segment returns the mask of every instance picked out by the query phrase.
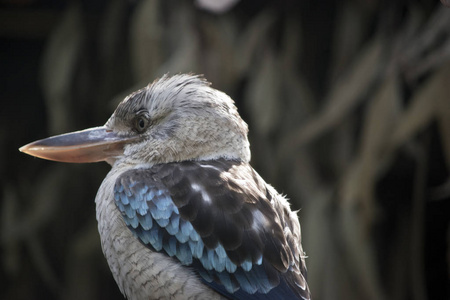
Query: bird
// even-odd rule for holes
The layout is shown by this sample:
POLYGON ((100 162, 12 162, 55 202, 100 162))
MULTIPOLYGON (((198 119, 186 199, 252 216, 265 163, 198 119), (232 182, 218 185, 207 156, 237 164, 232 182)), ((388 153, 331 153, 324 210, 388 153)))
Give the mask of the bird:
POLYGON ((127 96, 118 106, 104 126, 59 135, 36 141, 23 146, 19 150, 30 155, 59 162, 82 163, 106 161, 112 167, 103 181, 95 198, 97 218, 102 250, 121 293, 128 299, 310 299, 311 295, 306 279, 305 255, 301 242, 301 230, 297 212, 292 210, 286 197, 280 194, 259 175, 250 164, 251 156, 247 125, 240 116, 233 100, 225 93, 216 89, 201 75, 181 74, 165 75, 127 96))

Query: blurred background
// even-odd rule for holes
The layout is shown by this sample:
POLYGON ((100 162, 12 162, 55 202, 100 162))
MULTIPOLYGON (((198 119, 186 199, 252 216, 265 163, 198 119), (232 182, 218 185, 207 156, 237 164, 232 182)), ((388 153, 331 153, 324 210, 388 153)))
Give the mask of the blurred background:
POLYGON ((130 92, 146 85, 166 73, 194 72, 205 75, 215 88, 225 91, 235 100, 241 114, 249 124, 253 166, 269 182, 289 197, 301 220, 304 248, 307 253, 308 280, 314 299, 450 299, 450 176, 450 10, 448 1, 414 0, 408 1, 356 0, 332 1, 293 0, 273 1, 206 0, 186 1, 160 0, 137 1, 115 0, 109 1, 1 0, 0 7, 0 299, 123 299, 110 273, 101 251, 95 216, 94 196, 110 167, 105 163, 78 165, 49 162, 19 153, 18 148, 26 143, 48 136, 104 124, 120 100, 130 92))

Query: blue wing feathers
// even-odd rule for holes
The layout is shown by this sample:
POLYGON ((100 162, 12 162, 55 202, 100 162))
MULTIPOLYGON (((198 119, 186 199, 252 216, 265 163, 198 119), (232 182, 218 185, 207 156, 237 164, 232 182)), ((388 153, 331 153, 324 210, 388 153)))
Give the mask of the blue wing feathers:
POLYGON ((175 236, 178 231, 179 223, 179 216, 175 214, 172 214, 170 218, 170 222, 165 226, 165 228, 169 234, 173 236, 174 234, 175 236))
POLYGON ((215 251, 212 249, 207 249, 207 255, 205 259, 206 260, 210 262, 211 262, 212 268, 213 269, 218 272, 221 272, 221 262, 215 254, 215 251))
POLYGON ((199 272, 205 280, 211 281, 215 275, 228 292, 232 293, 240 288, 249 293, 253 293, 258 290, 267 290, 262 286, 254 282, 262 279, 253 271, 249 273, 252 268, 252 262, 247 260, 242 263, 239 269, 229 258, 223 246, 219 244, 213 249, 206 249, 202 240, 189 221, 180 219, 179 211, 166 191, 140 185, 132 182, 127 185, 117 183, 114 190, 116 203, 126 222, 145 245, 149 245, 157 251, 164 250, 167 255, 176 257, 183 265, 191 265, 194 259, 198 259, 205 271, 199 272), (170 236, 164 240, 164 232, 170 236))
POLYGON ((163 247, 167 254, 172 257, 173 256, 176 254, 177 250, 177 243, 175 238, 174 237, 170 237, 167 243, 164 243, 163 247))
POLYGON ((241 266, 245 272, 246 271, 249 272, 251 270, 252 266, 252 262, 250 261, 244 261, 241 265, 241 266))
POLYGON ((130 226, 135 229, 139 226, 139 222, 138 218, 133 218, 129 219, 129 226, 130 226))
POLYGON ((175 235, 177 239, 180 243, 185 243, 189 241, 189 235, 184 235, 182 231, 178 231, 175 235))
POLYGON ((188 222, 184 221, 179 225, 181 225, 180 227, 182 235, 183 235, 189 238, 190 234, 193 229, 192 225, 188 222))
MULTIPOLYGON (((217 253, 214 253, 214 257, 215 256, 213 261, 215 262, 214 267, 215 270, 219 272, 221 272, 225 270, 226 264, 226 259, 222 258, 219 258, 217 255, 217 253)), ((212 251, 214 251, 213 249, 212 251)))
POLYGON ((148 200, 153 202, 158 210, 166 210, 170 207, 172 210, 174 205, 170 197, 162 192, 163 191, 155 191, 157 192, 153 193, 153 197, 149 199, 148 200))
POLYGON ((227 255, 225 250, 222 245, 219 245, 216 249, 215 247, 215 251, 218 256, 218 257, 222 259, 227 258, 227 255))
POLYGON ((182 264, 186 265, 190 265, 192 262, 192 254, 190 251, 189 246, 185 243, 179 243, 178 246, 176 254, 176 256, 182 264))
POLYGON ((228 272, 232 273, 236 273, 235 272, 237 268, 236 264, 235 264, 229 259, 228 258, 225 262, 225 268, 228 272))
MULTIPOLYGON (((156 226, 154 226, 149 233, 149 239, 150 243, 156 251, 160 251, 162 249, 163 245, 163 232, 156 226)), ((145 234, 147 234, 147 232, 142 233, 145 234)))
POLYGON ((237 290, 239 289, 239 285, 235 282, 234 283, 229 273, 225 272, 218 272, 217 274, 220 281, 225 287, 227 291, 233 293, 237 290))
MULTIPOLYGON (((199 207, 197 198, 202 197, 202 192, 207 193, 210 197, 215 194, 206 189, 189 194, 182 199, 175 202, 173 198, 187 193, 180 190, 170 192, 160 181, 154 181, 144 169, 139 169, 124 174, 118 179, 114 188, 114 197, 116 205, 130 229, 143 243, 156 251, 162 251, 171 257, 175 257, 184 265, 193 267, 204 281, 208 285, 223 295, 231 299, 295 299, 300 296, 292 290, 292 286, 273 272, 278 272, 274 267, 266 265, 261 250, 267 246, 251 229, 253 216, 249 209, 235 210, 244 206, 235 199, 230 199, 229 195, 217 195, 233 203, 233 207, 228 210, 233 212, 231 219, 222 213, 211 214, 206 207, 199 207), (211 224, 210 228, 202 228, 198 231, 200 224, 211 224), (247 254, 242 255, 239 247, 245 247, 247 254), (224 226, 219 228, 213 228, 218 222, 224 226), (237 215, 240 211, 244 215, 237 215), (239 228, 245 228, 244 232, 239 228)), ((187 179, 183 178, 178 181, 185 185, 191 185, 187 179)), ((282 264, 286 264, 287 257, 283 257, 282 264)), ((221 203, 225 212, 227 208, 225 203, 221 203)))
MULTIPOLYGON (((149 214, 145 214, 143 215, 139 213, 137 214, 137 218, 139 222, 139 223, 142 227, 145 230, 149 230, 152 228, 153 224, 153 220, 149 214)), ((136 228, 135 226, 134 228, 136 228)))
POLYGON ((194 230, 191 231, 189 236, 190 240, 197 242, 200 242, 201 240, 201 239, 198 233, 194 230))
POLYGON ((278 286, 266 293, 254 292, 249 292, 242 289, 238 290, 233 293, 228 292, 225 287, 212 280, 208 281, 205 280, 204 282, 224 296, 229 299, 238 300, 271 300, 275 299, 280 300, 287 300, 298 299, 298 295, 294 293, 286 282, 283 279, 278 286))
POLYGON ((198 242, 196 242, 192 240, 188 242, 191 249, 192 255, 197 258, 199 258, 203 256, 204 244, 203 244, 200 239, 198 242))

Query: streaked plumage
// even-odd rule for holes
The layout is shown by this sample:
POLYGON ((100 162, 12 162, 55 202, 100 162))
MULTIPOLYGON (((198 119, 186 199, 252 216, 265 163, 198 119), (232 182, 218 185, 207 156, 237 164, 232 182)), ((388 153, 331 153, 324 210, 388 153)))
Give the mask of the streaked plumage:
POLYGON ((68 159, 60 158, 59 143, 63 140, 66 148, 71 136, 51 138, 25 146, 21 151, 49 159, 74 162, 106 160, 113 167, 102 183, 96 198, 97 216, 103 251, 120 290, 128 299, 219 299, 223 297, 233 299, 309 299, 309 291, 305 278, 306 270, 297 215, 290 210, 288 202, 260 177, 249 164, 250 154, 246 124, 240 117, 231 99, 225 94, 212 88, 201 77, 190 75, 178 75, 171 77, 166 76, 127 97, 118 107, 106 125, 90 131, 75 133, 77 142, 70 145, 71 149, 81 144, 77 139, 88 140, 87 147, 78 147, 68 159))

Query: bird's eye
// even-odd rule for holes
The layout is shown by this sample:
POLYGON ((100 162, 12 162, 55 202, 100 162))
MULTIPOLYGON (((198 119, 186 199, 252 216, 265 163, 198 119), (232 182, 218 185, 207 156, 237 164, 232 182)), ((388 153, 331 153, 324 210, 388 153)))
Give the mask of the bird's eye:
POLYGON ((134 129, 139 133, 141 133, 145 131, 149 125, 150 123, 148 116, 141 114, 142 115, 138 115, 135 119, 134 125, 134 129))

